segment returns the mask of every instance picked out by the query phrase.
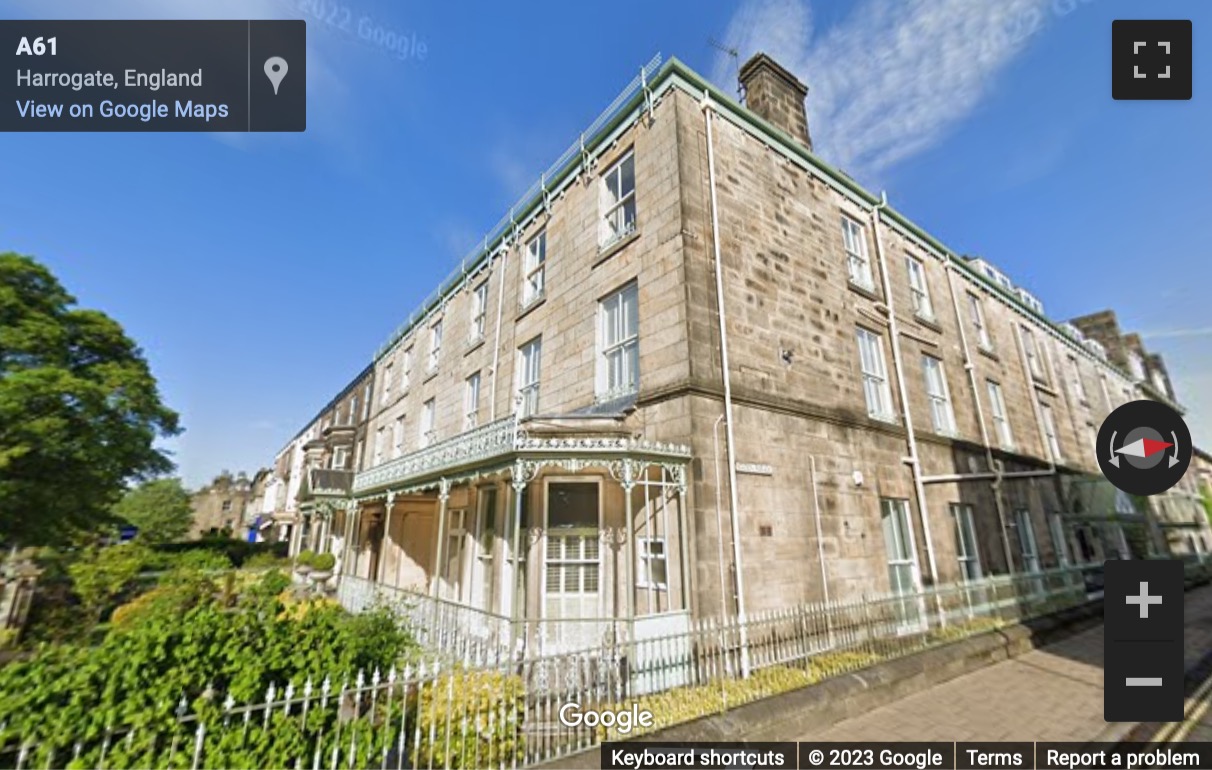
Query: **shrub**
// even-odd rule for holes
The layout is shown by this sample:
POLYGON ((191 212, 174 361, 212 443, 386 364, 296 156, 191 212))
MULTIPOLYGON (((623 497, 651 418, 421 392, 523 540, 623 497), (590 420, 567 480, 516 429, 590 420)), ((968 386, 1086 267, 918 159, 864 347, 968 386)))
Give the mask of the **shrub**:
POLYGON ((954 641, 1002 627, 1005 623, 997 618, 979 617, 931 630, 927 635, 929 641, 942 643, 954 641))
POLYGON ((808 686, 841 673, 872 665, 882 660, 879 656, 859 651, 841 651, 820 654, 810 658, 805 667, 773 666, 752 672, 747 679, 726 679, 699 686, 677 688, 636 698, 611 708, 617 710, 629 709, 633 703, 653 714, 653 725, 649 728, 634 728, 625 736, 618 733, 616 728, 597 728, 600 740, 614 740, 634 737, 673 725, 696 719, 756 700, 808 686))
POLYGON ((174 595, 170 589, 165 587, 157 587, 116 608, 111 615, 110 627, 118 629, 128 628, 135 623, 143 620, 150 614, 159 610, 166 604, 172 603, 174 595))
POLYGON ((808 668, 815 680, 822 680, 839 674, 873 665, 883 660, 882 656, 872 653, 860 651, 839 651, 818 654, 809 659, 808 668))
POLYGON ((254 596, 268 597, 277 596, 291 587, 292 583, 291 578, 278 569, 271 569, 261 575, 258 581, 254 583, 247 589, 247 593, 254 596))
POLYGON ((316 557, 315 553, 309 550, 303 550, 296 556, 295 561, 296 566, 311 568, 313 562, 316 557))
POLYGON ((225 554, 219 551, 201 550, 194 550, 171 555, 167 564, 168 569, 183 570, 214 571, 231 569, 233 565, 232 560, 225 554))
POLYGON ((322 572, 330 571, 335 567, 336 561, 336 556, 330 553, 315 554, 311 561, 311 565, 314 570, 322 572))
POLYGON ((246 541, 219 537, 221 538, 204 538, 200 540, 156 545, 152 549, 158 554, 180 554, 198 551, 206 551, 224 555, 232 565, 239 567, 244 566, 246 562, 258 555, 271 555, 284 560, 287 556, 288 544, 284 542, 266 543, 250 543, 246 541))
MULTIPOLYGON (((353 616, 330 603, 318 603, 298 617, 280 614, 281 606, 273 597, 246 595, 232 608, 226 608, 210 594, 192 594, 205 582, 167 584, 124 611, 98 646, 62 645, 44 648, 28 660, 13 662, 0 669, 0 724, 6 724, 6 734, 61 747, 80 741, 80 755, 73 765, 96 767, 107 726, 140 726, 130 741, 115 742, 111 748, 124 754, 106 756, 106 766, 163 766, 164 741, 173 736, 189 741, 173 713, 183 695, 189 708, 207 714, 220 707, 221 699, 204 697, 206 691, 231 695, 239 703, 263 701, 270 684, 319 682, 326 676, 341 678, 388 665, 416 648, 404 632, 385 629, 382 618, 353 616), (151 744, 153 734, 161 743, 151 744)), ((268 752, 226 756, 221 766, 281 766, 293 733, 284 728, 280 734, 259 735, 268 752)), ((332 709, 317 712, 317 719, 336 720, 332 709)), ((38 761, 52 763, 43 748, 38 761)), ((218 717, 207 724, 222 725, 218 717)))
POLYGON ((67 570, 72 582, 72 588, 92 623, 101 621, 107 612, 119 603, 120 599, 134 587, 140 574, 151 557, 145 548, 134 544, 91 549, 85 552, 82 557, 67 566, 67 570))
POLYGON ((246 569, 253 570, 272 568, 280 568, 289 564, 288 559, 271 552, 261 552, 253 555, 243 562, 242 567, 246 569))
POLYGON ((457 671, 435 680, 421 691, 415 703, 415 715, 409 722, 420 727, 421 735, 428 736, 432 730, 439 738, 435 741, 423 741, 412 750, 413 767, 465 768, 469 767, 510 766, 524 759, 524 740, 519 729, 525 716, 525 695, 521 678, 515 675, 491 671, 457 671), (449 742, 444 739, 446 729, 450 730, 449 742))

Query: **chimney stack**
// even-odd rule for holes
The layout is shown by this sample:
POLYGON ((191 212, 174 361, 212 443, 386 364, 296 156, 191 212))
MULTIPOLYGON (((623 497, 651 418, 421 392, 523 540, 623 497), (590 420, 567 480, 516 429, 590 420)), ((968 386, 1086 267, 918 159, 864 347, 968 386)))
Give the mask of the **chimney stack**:
POLYGON ((758 53, 747 61, 740 69, 739 78, 744 89, 746 106, 765 120, 788 134, 812 151, 812 143, 809 133, 805 103, 808 87, 765 53, 758 53))

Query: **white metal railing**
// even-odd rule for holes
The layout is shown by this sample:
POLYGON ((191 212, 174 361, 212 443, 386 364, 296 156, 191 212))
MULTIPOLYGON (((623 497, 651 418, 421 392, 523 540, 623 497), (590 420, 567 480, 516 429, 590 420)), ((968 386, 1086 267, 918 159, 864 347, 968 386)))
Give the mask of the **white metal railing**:
POLYGON ((626 437, 585 436, 580 438, 532 436, 520 429, 517 415, 511 415, 461 433, 357 474, 353 480, 352 491, 356 494, 370 490, 401 486, 409 481, 442 473, 514 454, 530 454, 555 453, 609 458, 636 453, 669 458, 684 462, 690 458, 690 448, 685 445, 626 437))
POLYGON ((507 653, 510 640, 510 618, 428 595, 419 590, 386 586, 361 578, 345 575, 340 578, 337 593, 338 600, 348 611, 356 613, 375 606, 385 607, 393 612, 407 630, 426 648, 450 658, 461 659, 478 655, 482 651, 507 653))
MULTIPOLYGON (((256 703, 239 703, 219 692, 200 712, 187 713, 185 704, 200 694, 189 693, 160 720, 57 742, 0 732, 0 767, 74 767, 514 767, 550 761, 620 735, 560 720, 560 707, 575 701, 581 711, 625 710, 635 705, 653 709, 655 730, 884 660, 1088 601, 1088 565, 942 586, 917 593, 881 595, 754 613, 743 625, 728 617, 694 621, 686 631, 647 639, 608 638, 603 645, 569 653, 518 657, 500 646, 464 644, 456 657, 451 646, 466 636, 442 637, 465 621, 504 629, 507 620, 405 591, 387 594, 389 606, 405 606, 404 621, 420 629, 428 612, 439 616, 430 642, 444 645, 444 655, 407 660, 385 671, 335 672, 322 679, 272 683, 256 703)), ((357 609, 369 606, 383 591, 346 578, 341 598, 357 609)), ((1192 562, 1190 577, 1212 576, 1212 568, 1192 562)))
POLYGON ((357 474, 351 487, 355 493, 425 474, 480 461, 508 452, 514 448, 516 440, 516 420, 512 415, 483 425, 450 438, 432 444, 424 448, 357 474))

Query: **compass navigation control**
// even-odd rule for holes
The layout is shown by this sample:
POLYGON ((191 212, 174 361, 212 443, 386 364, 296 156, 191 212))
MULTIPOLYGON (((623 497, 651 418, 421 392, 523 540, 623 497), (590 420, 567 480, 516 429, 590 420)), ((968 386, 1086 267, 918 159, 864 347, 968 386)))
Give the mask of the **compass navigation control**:
POLYGON ((1179 413, 1163 403, 1139 399, 1120 406, 1107 417, 1098 433, 1097 459, 1105 477, 1116 487, 1129 494, 1141 496, 1158 494, 1174 486, 1184 475, 1191 461, 1192 448, 1189 430, 1179 413))

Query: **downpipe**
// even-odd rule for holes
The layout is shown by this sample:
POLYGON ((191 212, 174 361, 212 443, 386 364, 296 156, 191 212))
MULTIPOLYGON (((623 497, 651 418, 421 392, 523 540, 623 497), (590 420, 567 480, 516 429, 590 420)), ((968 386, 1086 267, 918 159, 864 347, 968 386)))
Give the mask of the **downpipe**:
MULTIPOLYGON (((949 291, 959 333, 965 369, 968 377, 982 442, 985 449, 987 465, 993 472, 982 477, 992 477, 991 488, 993 495, 1004 552, 1007 574, 1014 575, 1014 568, 1002 494, 1002 482, 1007 476, 999 463, 995 462, 981 402, 979 386, 954 281, 955 267, 948 262, 945 269, 949 291)), ((972 476, 966 477, 961 476, 954 481, 961 481, 972 476)), ((1012 478, 1018 474, 1010 474, 1012 478)))
POLYGON ((742 677, 747 678, 749 674, 749 657, 743 587, 743 574, 738 515, 739 506, 737 492, 733 410, 730 379, 722 268, 719 234, 719 225, 713 140, 713 109, 708 92, 704 92, 704 96, 700 106, 705 115, 709 189, 715 281, 717 299, 725 414, 726 444, 729 484, 729 499, 734 571, 733 579, 736 596, 736 620, 739 631, 742 677))
MULTIPOLYGON (((1059 473, 1052 447, 1048 440, 1039 395, 1036 389, 1035 379, 1029 364, 1021 327, 1016 324, 1015 333, 1015 343, 1023 373, 1029 390, 1034 414, 1036 419, 1036 425, 1044 454, 1048 459, 1048 470, 1040 474, 1053 477, 1053 486, 1058 499, 1064 499, 1060 486, 1059 473)), ((1036 559, 1040 559, 1038 543, 1036 549, 1036 559)), ((1056 429, 1055 418, 1053 428, 1056 429)))
POLYGON ((721 618, 727 617, 727 596, 725 590, 727 581, 725 577, 724 542, 721 496, 721 475, 719 461, 719 441, 718 432, 720 424, 726 417, 722 413, 716 420, 713 426, 713 456, 715 471, 715 509, 718 538, 717 545, 720 593, 721 618))
MULTIPOLYGON (((881 211, 888 206, 886 193, 882 193, 880 202, 871 209, 877 257, 879 263, 884 297, 883 310, 887 314, 895 374, 900 397, 903 418, 907 436, 908 458, 923 531, 924 543, 932 584, 937 584, 938 576, 924 486, 922 482, 920 462, 905 382, 899 338, 899 329, 881 232, 881 211)), ((922 591, 920 576, 917 588, 922 591)))
POLYGON ((500 281, 498 289, 498 301, 496 325, 494 332, 494 346, 492 362, 492 396, 490 404, 489 422, 495 421, 497 397, 498 369, 500 348, 500 338, 507 264, 509 252, 513 245, 502 250, 500 268, 500 281))

